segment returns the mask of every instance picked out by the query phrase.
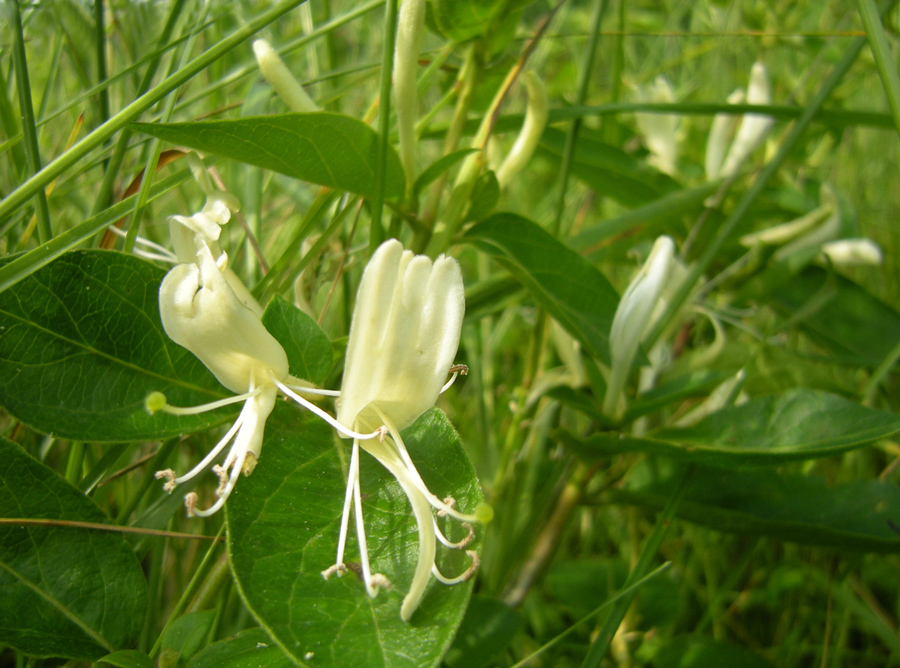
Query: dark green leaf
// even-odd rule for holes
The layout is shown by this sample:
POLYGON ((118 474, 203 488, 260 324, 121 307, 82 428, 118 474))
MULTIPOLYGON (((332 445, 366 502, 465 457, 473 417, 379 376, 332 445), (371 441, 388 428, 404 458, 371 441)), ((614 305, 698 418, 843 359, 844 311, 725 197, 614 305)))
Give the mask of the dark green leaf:
POLYGON ((413 187, 413 192, 417 195, 423 189, 432 183, 449 170, 455 165, 469 155, 478 151, 480 149, 467 148, 469 149, 461 149, 450 153, 436 160, 421 173, 416 180, 413 187))
POLYGON ((169 651, 173 660, 184 662, 198 652, 206 642, 218 614, 216 610, 205 610, 187 614, 180 617, 172 623, 163 636, 161 647, 161 651, 169 651))
POLYGON ((464 238, 503 264, 531 293, 535 300, 592 354, 609 364, 609 333, 614 313, 618 303, 618 295, 603 274, 580 255, 563 244, 531 220, 509 213, 498 213, 477 224, 466 233, 464 238))
POLYGON ((172 342, 162 329, 158 309, 158 290, 164 271, 134 256, 110 251, 73 251, 51 263, 0 296, 0 405, 16 418, 39 431, 73 439, 95 441, 130 441, 159 439, 199 430, 217 424, 236 414, 232 407, 195 416, 177 417, 161 413, 150 415, 144 408, 145 397, 152 391, 162 391, 173 405, 192 406, 222 398, 228 393, 193 354, 172 342))
MULTIPOLYGON (((375 195, 378 136, 368 125, 352 117, 326 112, 286 114, 225 120, 164 124, 133 123, 134 129, 172 143, 268 169, 305 181, 370 197, 375 195)), ((393 148, 388 147, 385 195, 389 200, 402 197, 405 181, 399 158, 393 148)))
POLYGON ((772 295, 772 305, 790 316, 804 312, 800 324, 809 334, 847 362, 875 367, 884 360, 900 340, 900 314, 857 284, 841 276, 830 276, 824 269, 808 268, 772 295), (818 296, 825 296, 811 309, 805 308, 818 296))
MULTIPOLYGON (((3 525, 0 530, 0 642, 28 655, 93 660, 129 644, 142 628, 146 604, 146 583, 135 555, 118 533, 70 527, 3 525)), ((29 456, 17 445, 0 436, 0 517, 75 521, 108 524, 109 520, 94 503, 57 474, 29 456)))
POLYGON ((188 664, 189 668, 288 668, 296 665, 266 634, 262 629, 256 628, 239 633, 235 638, 214 643, 195 656, 188 664))
POLYGON ((707 668, 715 666, 726 666, 730 668, 775 668, 773 664, 749 649, 707 638, 686 636, 679 636, 665 640, 654 652, 652 663, 654 668, 707 668))
MULTIPOLYGON (((831 486, 822 477, 780 474, 770 470, 732 471, 698 466, 691 478, 691 485, 677 511, 679 517, 717 530, 745 535, 764 535, 792 542, 830 546, 859 551, 894 552, 900 550, 900 535, 892 531, 888 522, 900 517, 900 488, 887 482, 871 480, 831 486)), ((656 509, 663 507, 682 477, 681 468, 669 460, 652 459, 641 462, 630 472, 624 489, 610 492, 611 500, 656 509)))
POLYGON ((900 429, 900 416, 865 407, 830 393, 799 388, 789 391, 782 395, 759 397, 741 405, 716 411, 691 427, 661 429, 648 437, 633 437, 627 434, 606 432, 582 439, 567 434, 566 441, 582 456, 590 458, 632 452, 645 452, 713 466, 731 467, 776 464, 788 461, 813 459, 843 452, 891 435, 900 429))
MULTIPOLYGON (((234 573, 249 609, 282 648, 300 662, 312 651, 315 665, 327 667, 365 666, 369 668, 435 666, 447 649, 461 620, 471 591, 472 581, 450 587, 432 580, 419 607, 408 624, 400 619, 400 604, 410 584, 418 556, 418 535, 409 502, 392 476, 374 458, 362 451, 360 463, 365 525, 372 570, 386 575, 394 586, 371 600, 353 572, 325 580, 320 573, 334 563, 347 478, 331 427, 293 407, 279 404, 269 419, 260 463, 251 477, 240 482, 226 507, 229 547, 234 573)), ((434 408, 403 433, 405 442, 426 484, 439 497, 454 496, 460 509, 470 513, 482 499, 478 482, 456 434, 445 415, 434 408)), ((466 554, 438 545, 438 565, 446 575, 461 573, 469 563, 466 554)), ((346 562, 358 561, 355 533, 351 523, 346 562)), ((440 520, 454 541, 465 535, 458 523, 440 520)), ((476 541, 483 531, 477 528, 476 541)))
MULTIPOLYGON (((597 192, 630 207, 641 206, 663 195, 678 190, 678 185, 674 180, 617 148, 590 137, 584 132, 579 136, 571 172, 597 192)), ((557 128, 549 127, 544 130, 540 145, 546 154, 561 159, 564 153, 566 134, 557 128)))
POLYGON ((156 668, 154 661, 147 655, 136 650, 121 650, 107 655, 101 658, 98 662, 102 665, 110 665, 119 668, 156 668))
POLYGON ((327 377, 333 365, 333 348, 330 340, 314 320, 282 298, 277 295, 268 305, 262 319, 263 324, 284 349, 289 361, 290 373, 296 377, 321 385, 327 377))
POLYGON ((452 668, 482 668, 488 664, 509 645, 522 623, 521 613, 496 599, 481 595, 474 595, 471 601, 453 644, 444 659, 444 663, 452 668))
POLYGON ((500 197, 500 188, 495 173, 490 170, 480 176, 475 183, 470 199, 470 206, 466 214, 466 220, 479 220, 485 217, 491 213, 495 207, 500 197))

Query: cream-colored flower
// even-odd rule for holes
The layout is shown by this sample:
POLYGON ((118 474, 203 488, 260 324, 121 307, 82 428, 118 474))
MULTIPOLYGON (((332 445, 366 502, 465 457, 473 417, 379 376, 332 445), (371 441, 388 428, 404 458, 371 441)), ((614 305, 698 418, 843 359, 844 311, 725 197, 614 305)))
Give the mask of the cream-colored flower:
MULTIPOLYGON (((675 114, 639 112, 634 115, 639 129, 644 138, 644 144, 651 154, 650 163, 666 174, 674 175, 677 170, 678 141, 677 136, 681 117, 675 114)), ((665 76, 660 75, 649 85, 637 89, 637 98, 639 102, 644 102, 670 104, 674 102, 674 96, 671 85, 665 76)))
POLYGON ((464 548, 474 534, 470 522, 490 520, 490 509, 483 505, 472 515, 457 511, 451 498, 441 500, 427 489, 406 449, 400 433, 433 405, 442 391, 451 384, 444 382, 452 366, 458 346, 464 311, 464 289, 458 262, 442 256, 433 263, 426 256, 415 256, 394 239, 383 243, 371 258, 360 283, 352 321, 337 416, 339 422, 355 431, 373 430, 384 424, 389 434, 382 439, 354 440, 335 565, 322 572, 324 577, 345 572, 344 555, 351 508, 355 507, 355 518, 363 577, 368 594, 374 597, 380 588, 391 583, 381 574, 371 574, 362 515, 359 470, 359 446, 377 458, 396 478, 413 507, 419 531, 419 559, 411 585, 401 607, 401 617, 408 621, 419 604, 432 574, 444 584, 455 584, 470 578, 478 564, 476 553, 469 551, 474 563, 459 577, 447 578, 435 566, 436 540, 451 548, 464 548), (457 543, 450 542, 437 527, 432 509, 468 524, 469 536, 457 543))

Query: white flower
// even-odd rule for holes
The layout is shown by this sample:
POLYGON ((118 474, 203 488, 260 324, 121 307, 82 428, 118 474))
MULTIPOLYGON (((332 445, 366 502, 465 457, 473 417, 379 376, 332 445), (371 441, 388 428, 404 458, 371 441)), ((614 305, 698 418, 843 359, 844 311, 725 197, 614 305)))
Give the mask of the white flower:
MULTIPOLYGON (((431 508, 464 522, 489 521, 491 510, 483 505, 473 515, 457 512, 452 498, 441 500, 429 491, 411 460, 400 433, 436 402, 440 393, 450 385, 445 380, 457 351, 464 312, 464 292, 460 269, 455 260, 441 256, 434 262, 405 250, 395 239, 383 243, 372 256, 360 283, 352 321, 337 416, 340 423, 356 431, 369 430, 385 425, 390 435, 362 443, 363 448, 378 459, 397 479, 413 508, 419 530, 419 558, 411 586, 401 606, 401 618, 408 621, 417 608, 432 574, 440 581, 451 585, 470 578, 478 564, 476 553, 469 551, 473 565, 457 578, 446 578, 435 565, 436 539, 451 548, 463 548, 474 535, 468 523, 469 535, 457 544, 448 540, 437 526, 431 508)), ((343 561, 351 507, 355 507, 355 518, 363 577, 368 594, 374 597, 382 586, 391 585, 382 574, 371 574, 362 515, 359 473, 359 438, 354 439, 335 565, 323 571, 324 578, 347 571, 343 561)))
MULTIPOLYGON (((157 392, 147 398, 147 408, 152 412, 160 410, 178 415, 197 414, 233 403, 245 402, 238 418, 225 435, 200 463, 185 475, 179 476, 171 469, 157 472, 156 477, 167 481, 164 487, 169 492, 202 472, 215 460, 228 444, 233 443, 223 464, 212 467, 220 479, 216 502, 207 510, 196 508, 198 497, 193 491, 184 498, 189 515, 208 516, 221 508, 234 488, 240 473, 250 475, 259 459, 266 421, 273 408, 279 390, 335 426, 340 427, 334 418, 298 395, 296 391, 326 394, 336 394, 310 388, 309 383, 290 376, 287 357, 281 346, 260 321, 261 309, 242 283, 243 296, 236 291, 227 274, 227 257, 224 253, 215 259, 202 234, 194 237, 197 249, 194 262, 177 265, 164 277, 159 290, 160 313, 163 327, 170 338, 196 355, 226 388, 237 394, 233 397, 191 408, 168 406, 165 396, 157 392), (255 309, 246 303, 251 299, 255 309)), ((364 439, 381 435, 381 430, 371 434, 348 433, 357 438, 364 439)))
POLYGON ((609 344, 612 366, 603 405, 603 413, 615 419, 620 419, 624 411, 623 390, 626 378, 641 342, 673 267, 675 246, 673 240, 667 236, 661 236, 656 241, 644 265, 625 291, 616 310, 611 328, 609 344))
MULTIPOLYGON (((734 139, 727 154, 722 158, 726 134, 730 121, 728 114, 720 114, 714 119, 707 146, 706 167, 707 179, 711 179, 729 177, 737 171, 746 159, 764 139, 774 123, 774 118, 762 114, 748 113, 743 116, 734 139)), ((746 103, 753 105, 771 105, 771 94, 766 69, 762 63, 757 62, 752 66, 746 99, 746 103)), ((728 99, 728 104, 736 104, 744 101, 743 91, 734 91, 728 99)))
POLYGON ((822 253, 834 264, 842 267, 864 265, 881 265, 883 261, 883 254, 881 249, 873 240, 866 238, 857 238, 853 239, 845 239, 823 244, 822 253))
MULTIPOLYGON (((677 133, 680 120, 679 115, 644 112, 635 113, 635 119, 640 131, 644 136, 644 143, 651 154, 650 163, 666 174, 675 174, 677 170, 676 165, 678 149, 677 144, 677 133)), ((665 103, 674 103, 674 96, 671 85, 665 76, 660 75, 649 85, 645 88, 637 88, 638 102, 665 103)))

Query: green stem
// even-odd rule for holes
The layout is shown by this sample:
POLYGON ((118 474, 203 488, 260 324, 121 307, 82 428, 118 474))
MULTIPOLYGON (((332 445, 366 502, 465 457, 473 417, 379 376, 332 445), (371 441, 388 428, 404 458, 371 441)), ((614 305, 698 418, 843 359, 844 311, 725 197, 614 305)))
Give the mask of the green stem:
MULTIPOLYGON (((741 222, 765 187, 786 159, 832 92, 854 63, 866 40, 864 36, 855 39, 805 109, 782 142, 776 155, 766 164, 731 214, 721 226, 701 257, 695 262, 671 299, 662 317, 657 320, 642 342, 646 350, 651 349, 691 293, 695 284, 706 271, 722 246, 741 222)), ((886 11, 895 4, 896 0, 887 0, 881 8, 886 11)))
MULTIPOLYGON (((19 0, 10 0, 9 5, 9 15, 13 36, 13 62, 15 70, 24 139, 24 145, 27 169, 31 179, 41 172, 41 162, 31 92, 19 3, 19 0)), ((53 236, 50 221, 49 210, 43 184, 29 194, 34 196, 36 209, 38 240, 42 243, 50 240, 53 236)), ((0 214, 0 220, 6 215, 0 214)), ((0 202, 1 209, 4 202, 0 202)))
POLYGON ((236 30, 230 35, 217 43, 194 59, 189 64, 160 83, 120 111, 71 148, 28 179, 0 202, 0 220, 5 219, 15 210, 58 176, 76 164, 85 156, 104 142, 113 134, 171 92, 194 77, 198 73, 256 33, 288 12, 305 0, 284 0, 274 7, 236 30))
MULTIPOLYGON (((94 15, 96 38, 96 56, 97 78, 98 84, 102 84, 107 78, 106 43, 104 4, 103 0, 94 0, 94 15)), ((98 115, 101 122, 105 122, 110 116, 109 87, 102 87, 98 95, 98 115)))
POLYGON ((385 17, 379 101, 379 138, 375 179, 375 194, 371 203, 370 253, 374 251, 384 239, 385 233, 382 222, 386 171, 390 125, 390 105, 393 64, 397 29, 398 0, 387 0, 385 17))
POLYGON ((83 466, 85 455, 85 444, 81 442, 73 441, 70 445, 65 477, 72 485, 77 487, 81 479, 83 466))
POLYGON ((874 0, 857 0, 858 9, 864 26, 872 53, 881 78, 891 111, 898 133, 900 133, 900 75, 898 75, 897 66, 893 59, 883 24, 874 0))
MULTIPOLYGON (((575 148, 582 121, 581 117, 576 117, 569 129, 566 140, 559 180, 559 193, 554 221, 551 231, 555 237, 562 231, 562 219, 564 215, 569 176, 574 158, 575 148)), ((579 106, 584 105, 591 80, 592 71, 599 39, 599 33, 606 4, 605 0, 595 0, 590 31, 590 41, 584 55, 580 76, 576 101, 579 106)))
MULTIPOLYGON (((694 467, 689 467, 685 471, 676 489, 658 518, 653 530, 643 544, 638 559, 625 584, 626 588, 633 586, 649 572, 664 537, 683 497, 689 486, 694 467)), ((620 598, 606 619, 598 635, 593 642, 583 663, 581 668, 598 668, 608 650, 610 643, 627 612, 638 590, 632 590, 629 594, 620 598)))

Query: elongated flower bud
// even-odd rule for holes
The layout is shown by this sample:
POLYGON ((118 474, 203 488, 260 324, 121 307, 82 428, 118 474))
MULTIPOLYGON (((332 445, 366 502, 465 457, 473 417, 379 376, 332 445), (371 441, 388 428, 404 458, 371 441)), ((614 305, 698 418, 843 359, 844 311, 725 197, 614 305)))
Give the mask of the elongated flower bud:
POLYGON ((416 80, 420 38, 424 26, 425 0, 402 0, 400 6, 393 69, 393 80, 399 143, 399 153, 406 177, 408 187, 414 183, 416 176, 416 150, 415 123, 418 110, 416 80))
POLYGON ((528 92, 528 103, 525 119, 520 132, 513 146, 500 167, 496 172, 496 177, 501 189, 508 185, 514 176, 521 172, 531 159, 545 128, 549 112, 549 106, 546 88, 536 73, 530 71, 525 74, 525 82, 528 92))
POLYGON ((262 74, 275 90, 278 95, 286 104, 291 111, 298 112, 315 112, 320 110, 293 75, 292 75, 278 55, 264 39, 253 42, 253 48, 262 74))
MULTIPOLYGON (((728 153, 724 160, 718 175, 722 177, 730 177, 765 138, 774 123, 774 119, 770 116, 761 114, 747 113, 743 118, 737 133, 728 153)), ((757 62, 752 66, 746 100, 748 104, 757 105, 766 105, 771 103, 771 95, 767 73, 763 63, 757 62)))
MULTIPOLYGON (((676 173, 678 116, 673 114, 666 114, 639 112, 634 115, 639 129, 644 136, 644 142, 651 155, 650 162, 661 171, 668 174, 676 173)), ((658 103, 674 103, 674 95, 668 79, 660 74, 646 90, 638 90, 639 101, 658 103)))

